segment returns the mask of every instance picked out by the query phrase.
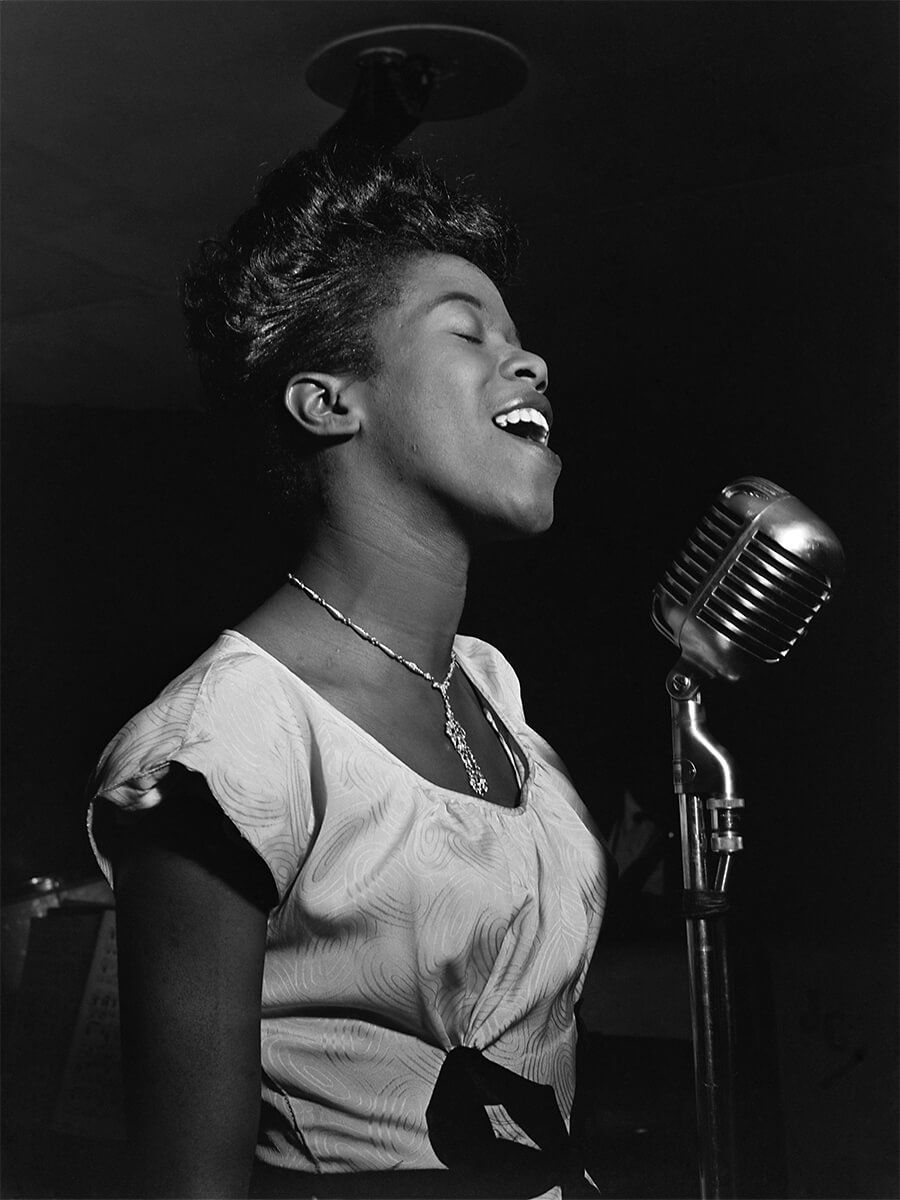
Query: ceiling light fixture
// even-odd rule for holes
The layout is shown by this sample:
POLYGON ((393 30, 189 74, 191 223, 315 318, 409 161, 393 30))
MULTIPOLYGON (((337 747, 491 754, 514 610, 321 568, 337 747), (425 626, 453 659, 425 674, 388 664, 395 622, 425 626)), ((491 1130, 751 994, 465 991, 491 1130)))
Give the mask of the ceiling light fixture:
POLYGON ((394 25, 360 32, 333 41, 317 52, 307 64, 306 80, 313 93, 344 110, 342 117, 321 136, 320 144, 352 139, 382 146, 397 146, 424 120, 450 120, 475 116, 507 103, 525 86, 528 70, 527 61, 516 47, 498 36, 471 28, 440 24, 394 25))

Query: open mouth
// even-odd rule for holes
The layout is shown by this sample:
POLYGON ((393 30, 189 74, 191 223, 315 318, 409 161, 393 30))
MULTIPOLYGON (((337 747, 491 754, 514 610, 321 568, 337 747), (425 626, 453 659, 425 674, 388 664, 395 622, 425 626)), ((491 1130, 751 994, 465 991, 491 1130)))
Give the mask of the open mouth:
POLYGON ((493 418, 494 424, 506 433, 524 440, 543 446, 547 446, 549 440, 550 426, 545 416, 535 408, 523 407, 499 414, 493 418))

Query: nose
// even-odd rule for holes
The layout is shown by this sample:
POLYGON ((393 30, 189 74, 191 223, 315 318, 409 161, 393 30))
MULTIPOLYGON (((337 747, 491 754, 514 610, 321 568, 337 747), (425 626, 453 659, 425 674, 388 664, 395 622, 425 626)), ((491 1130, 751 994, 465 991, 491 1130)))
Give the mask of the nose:
POLYGON ((549 370, 546 362, 538 354, 519 348, 514 348, 501 365, 501 374, 508 380, 520 380, 526 382, 535 390, 541 393, 547 389, 549 370))

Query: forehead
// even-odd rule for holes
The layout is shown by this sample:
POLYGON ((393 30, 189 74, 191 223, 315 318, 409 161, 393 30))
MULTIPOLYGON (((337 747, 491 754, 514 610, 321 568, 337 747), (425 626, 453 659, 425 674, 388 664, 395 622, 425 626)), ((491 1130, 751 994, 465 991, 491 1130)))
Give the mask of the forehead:
POLYGON ((471 262, 455 256, 434 254, 415 258, 408 263, 401 276, 401 295, 394 311, 395 320, 401 325, 425 319, 446 303, 463 303, 480 310, 491 320, 499 324, 512 324, 504 302, 494 282, 471 262))

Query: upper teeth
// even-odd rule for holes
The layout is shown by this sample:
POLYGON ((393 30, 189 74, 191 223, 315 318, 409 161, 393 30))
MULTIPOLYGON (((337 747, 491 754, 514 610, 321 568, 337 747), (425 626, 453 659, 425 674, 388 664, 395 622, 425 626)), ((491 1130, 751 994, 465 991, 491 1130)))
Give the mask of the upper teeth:
POLYGON ((541 441, 546 442, 549 436, 549 425, 547 420, 541 412, 534 408, 528 407, 523 407, 505 413, 501 413, 494 417, 494 423, 503 429, 509 424, 516 424, 522 422, 529 422, 538 426, 541 431, 541 441))

